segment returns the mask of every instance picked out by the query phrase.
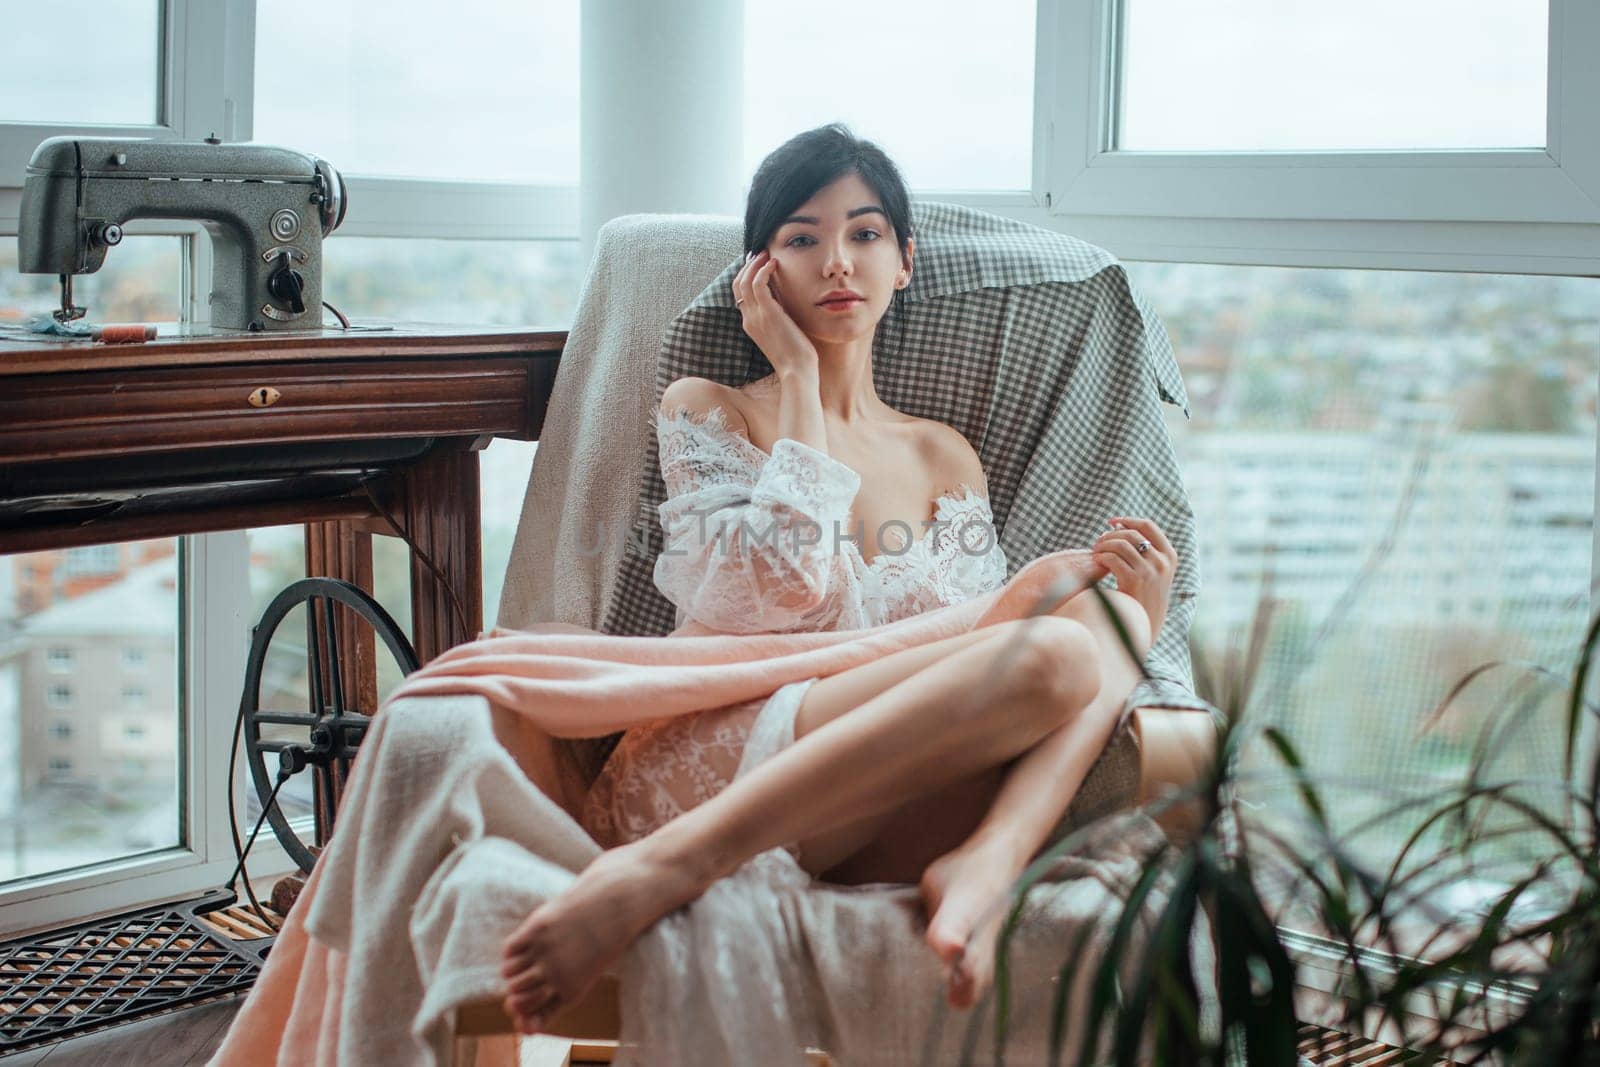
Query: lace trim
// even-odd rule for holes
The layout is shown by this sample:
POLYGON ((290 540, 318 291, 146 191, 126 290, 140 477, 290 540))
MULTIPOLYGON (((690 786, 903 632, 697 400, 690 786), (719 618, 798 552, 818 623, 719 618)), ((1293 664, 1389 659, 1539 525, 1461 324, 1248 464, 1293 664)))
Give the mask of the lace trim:
MULTIPOLYGON (((664 430, 685 433, 744 460, 756 472, 773 457, 743 434, 727 428, 727 411, 719 404, 712 404, 703 416, 682 407, 670 415, 662 415, 659 410, 651 412, 652 422, 659 435, 664 430)), ((968 512, 976 512, 992 524, 989 498, 970 483, 962 480, 954 489, 934 497, 936 523, 951 521, 968 512)), ((774 444, 775 451, 786 443, 810 451, 817 451, 799 442, 785 437, 774 444)), ((833 457, 817 452, 822 457, 860 474, 833 457)), ((863 559, 863 563, 870 568, 885 556, 880 553, 869 562, 863 559)), ((922 542, 935 527, 928 525, 917 541, 922 542)))
POLYGON ((726 411, 721 405, 713 404, 702 418, 688 408, 681 408, 669 415, 663 415, 658 408, 651 413, 652 424, 658 435, 664 429, 689 433, 695 430, 703 431, 696 435, 702 440, 724 447, 733 444, 732 450, 758 467, 771 456, 743 434, 728 428, 726 411))
MULTIPOLYGON (((987 495, 966 481, 932 501, 933 517, 910 531, 909 543, 858 543, 845 522, 860 479, 851 467, 793 439, 779 439, 770 455, 742 433, 727 428, 731 413, 723 405, 711 405, 705 413, 681 407, 669 415, 654 412, 668 497, 659 510, 669 544, 678 545, 694 515, 721 508, 755 505, 774 518, 805 515, 823 526, 825 544, 767 559, 771 572, 755 583, 724 555, 715 560, 722 573, 711 573, 709 558, 657 560, 655 584, 684 614, 720 629, 742 632, 758 625, 762 631, 872 626, 981 594, 1004 584, 1007 568, 987 495), (830 519, 837 524, 837 534, 829 534, 830 519), (824 600, 813 603, 825 584, 824 600)), ((699 542, 680 546, 695 551, 699 542)))

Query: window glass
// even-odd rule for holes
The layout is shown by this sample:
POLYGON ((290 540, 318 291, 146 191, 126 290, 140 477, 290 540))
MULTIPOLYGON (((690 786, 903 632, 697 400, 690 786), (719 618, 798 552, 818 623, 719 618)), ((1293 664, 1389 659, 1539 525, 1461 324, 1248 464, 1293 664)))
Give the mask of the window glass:
POLYGON ((571 323, 582 277, 576 241, 502 241, 352 237, 334 233, 324 245, 325 268, 324 298, 352 318, 534 326, 565 330, 571 323))
POLYGON ((857 135, 878 143, 899 166, 908 185, 917 190, 1022 190, 1031 189, 1036 5, 1032 0, 997 0, 978 9, 957 0, 927 0, 912 7, 889 0, 864 0, 845 11, 824 10, 796 0, 754 0, 745 4, 744 173, 753 174, 761 159, 793 135, 833 121, 844 121, 857 135))
POLYGON ((0 36, 0 120, 66 124, 155 125, 159 120, 160 0, 52 0, 50 4, 8 3, 4 8, 5 31, 0 36), (92 37, 76 30, 93 26, 92 37))
POLYGON ((1178 0, 1125 0, 1118 148, 1157 151, 1226 151, 1459 149, 1545 146, 1548 3, 1495 0, 1347 0, 1339 4, 1286 3, 1281 0, 1216 0, 1202 4, 1178 0))
POLYGON ((0 733, 0 883, 57 872, 179 844, 179 727, 181 704, 176 648, 180 622, 177 540, 162 539, 107 547, 114 551, 94 554, 97 566, 86 570, 70 566, 71 548, 0 557, 10 579, 0 583, 0 733), (136 687, 123 686, 123 652, 129 646, 144 650, 146 672, 136 687))
MULTIPOLYGON (((1259 597, 1275 598, 1271 632, 1248 715, 1283 728, 1327 789, 1323 799, 1340 834, 1413 789, 1434 797, 1463 779, 1482 730, 1504 728, 1489 769, 1494 778, 1560 775, 1566 695, 1589 615, 1593 531, 1600 280, 1518 276, 1132 263, 1129 273, 1163 318, 1182 366, 1194 418, 1167 414, 1196 523, 1201 590, 1191 638, 1214 666, 1233 648, 1240 662, 1259 597), (1471 669, 1494 659, 1541 664, 1560 681, 1547 685, 1519 670, 1491 670, 1461 694, 1433 729, 1421 729, 1430 712, 1471 669), (1533 705, 1506 719, 1531 687, 1533 705)), ((1420 819, 1385 822, 1351 841, 1358 856, 1386 866, 1420 819)), ((1252 815, 1271 823, 1300 810, 1286 785, 1246 784, 1252 815)), ((1258 743, 1246 758, 1246 772, 1282 766, 1258 743)), ((1499 845, 1512 868, 1533 859, 1515 837, 1499 845)))
POLYGON ((275 0, 257 7, 254 139, 322 156, 345 174, 571 185, 578 183, 578 0, 513 5, 490 0, 457 0, 444 11, 425 0, 393 0, 380 8, 350 0, 275 0))
MULTIPOLYGON (((328 299, 352 318, 383 318, 524 325, 564 330, 571 325, 581 280, 576 241, 513 242, 334 237, 326 243, 328 299), (405 258, 406 271, 394 271, 396 256, 405 258)), ((485 627, 494 625, 504 576, 537 444, 497 438, 480 454, 485 627)), ((409 574, 404 545, 395 538, 375 538, 375 558, 380 588, 392 591, 379 599, 396 619, 409 612, 409 574)))
MULTIPOLYGON (((78 306, 88 308, 88 322, 174 322, 179 321, 183 238, 148 236, 126 236, 121 244, 110 250, 100 271, 73 277, 73 299, 78 306)), ((16 237, 0 234, 0 327, 22 322, 37 315, 46 315, 60 307, 60 289, 56 275, 19 274, 16 237)))

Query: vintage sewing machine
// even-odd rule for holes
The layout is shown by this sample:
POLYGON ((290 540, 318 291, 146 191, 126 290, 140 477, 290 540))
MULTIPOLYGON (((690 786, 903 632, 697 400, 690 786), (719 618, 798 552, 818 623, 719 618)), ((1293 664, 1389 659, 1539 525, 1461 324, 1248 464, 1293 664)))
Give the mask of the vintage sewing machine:
POLYGON ((340 225, 348 205, 343 180, 327 161, 284 148, 258 145, 117 138, 52 137, 38 145, 26 169, 18 233, 20 272, 59 275, 63 305, 52 314, 63 324, 86 314, 72 302, 72 277, 98 271, 110 249, 122 241, 124 224, 136 218, 199 219, 212 238, 211 326, 214 330, 283 331, 320 329, 322 300, 322 239, 340 225))

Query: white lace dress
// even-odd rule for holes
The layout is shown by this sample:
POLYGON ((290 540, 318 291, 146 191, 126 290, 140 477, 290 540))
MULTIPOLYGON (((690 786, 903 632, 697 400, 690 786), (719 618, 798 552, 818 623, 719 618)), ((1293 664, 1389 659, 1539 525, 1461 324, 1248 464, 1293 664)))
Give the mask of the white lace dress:
MULTIPOLYGON (((847 465, 800 441, 780 438, 769 455, 744 436, 727 429, 724 410, 715 406, 703 420, 682 412, 655 419, 666 499, 659 509, 665 540, 653 574, 657 586, 677 607, 678 632, 762 633, 854 629, 880 625, 996 589, 1005 581, 1006 563, 986 497, 964 484, 932 501, 934 515, 919 536, 895 523, 870 538, 877 550, 869 563, 859 549, 866 532, 849 524, 850 506, 860 486, 860 476, 847 465)), ((598 843, 608 848, 644 837, 669 820, 721 791, 732 779, 793 742, 794 716, 813 678, 786 685, 765 698, 653 722, 626 731, 590 789, 581 821, 598 843)), ((793 843, 784 848, 799 873, 799 850, 793 843)))

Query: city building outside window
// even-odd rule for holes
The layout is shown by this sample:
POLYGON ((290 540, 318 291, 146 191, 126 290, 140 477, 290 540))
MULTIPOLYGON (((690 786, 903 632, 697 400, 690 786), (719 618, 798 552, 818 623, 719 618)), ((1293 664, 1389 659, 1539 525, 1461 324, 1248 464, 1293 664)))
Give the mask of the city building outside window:
POLYGON ((120 547, 115 544, 71 548, 66 550, 64 573, 69 577, 96 576, 116 573, 120 564, 120 547))

